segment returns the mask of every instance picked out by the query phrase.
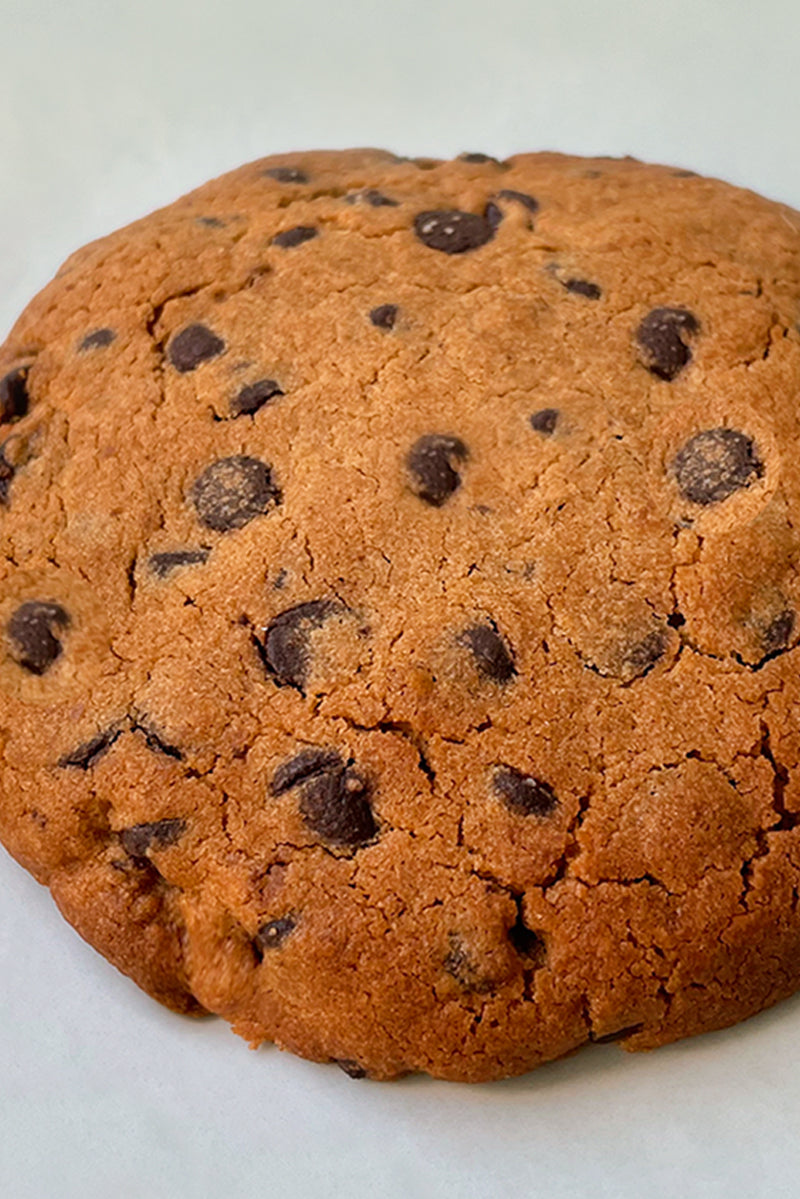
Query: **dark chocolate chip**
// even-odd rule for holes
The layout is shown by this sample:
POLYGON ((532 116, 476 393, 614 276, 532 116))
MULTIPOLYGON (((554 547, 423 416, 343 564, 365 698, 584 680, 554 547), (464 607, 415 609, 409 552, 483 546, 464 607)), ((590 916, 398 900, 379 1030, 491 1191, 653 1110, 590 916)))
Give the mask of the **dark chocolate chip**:
POLYGON ((688 309, 663 307, 652 310, 640 323, 636 335, 642 362, 653 374, 666 381, 672 381, 691 359, 692 355, 688 340, 699 332, 700 326, 696 317, 688 309))
POLYGON ((225 349, 225 342, 203 324, 196 323, 186 327, 171 340, 168 349, 168 359, 179 373, 187 373, 193 371, 201 364, 222 354, 225 349))
POLYGON ((231 416, 235 418, 244 415, 253 415, 272 400, 285 394, 280 386, 275 380, 263 379, 244 387, 230 402, 230 408, 231 416))
POLYGON ((332 845, 353 848, 357 848, 365 844, 375 836, 377 829, 369 799, 370 790, 368 782, 352 767, 340 768, 312 775, 301 788, 299 806, 301 814, 307 826, 324 841, 332 845))
POLYGON ((399 309, 397 305, 389 304, 385 304, 372 309, 369 314, 371 323, 375 326, 383 329, 390 330, 394 327, 399 309))
POLYGON ((303 184, 308 183, 308 177, 302 170, 292 167, 280 166, 265 170, 265 175, 281 183, 290 183, 303 184))
POLYGON ((308 640, 310 631, 321 626, 325 620, 344 610, 342 604, 329 600, 317 600, 300 604, 281 613, 270 622, 261 644, 264 663, 279 685, 290 685, 302 691, 306 681, 310 664, 308 640))
POLYGON ((26 601, 13 614, 7 625, 11 656, 19 665, 36 675, 42 675, 49 669, 62 652, 61 643, 55 635, 53 629, 66 629, 70 622, 68 614, 60 604, 54 602, 26 601))
POLYGON ((179 551, 166 551, 153 554, 149 559, 148 565, 153 573, 160 578, 164 578, 177 568, 205 563, 210 555, 210 549, 204 547, 202 548, 179 551))
POLYGON ((456 436, 445 434, 427 434, 418 439, 407 456, 407 465, 410 472, 412 489, 417 496, 432 506, 439 507, 460 487, 461 479, 452 462, 462 463, 468 459, 468 450, 463 441, 456 436))
POLYGON ((492 201, 489 201, 484 210, 484 217, 491 227, 495 232, 503 220, 503 213, 500 207, 492 201))
POLYGON ((496 628, 489 624, 478 624, 468 628, 459 636, 459 642, 472 652, 478 672, 483 676, 498 683, 507 683, 516 675, 513 654, 496 628))
POLYGON ((223 532, 240 528, 281 502, 281 494, 273 479, 271 468, 259 459, 238 455, 218 460, 206 468, 191 487, 190 496, 201 522, 213 530, 223 532))
POLYGON ((492 780, 494 791, 508 809, 518 815, 544 818, 553 814, 559 803, 555 793, 548 783, 533 776, 524 773, 509 765, 502 764, 495 767, 492 780))
POLYGON ((497 198, 510 202, 515 202, 520 204, 532 213, 536 213, 540 206, 537 200, 529 194, 510 189, 502 189, 497 194, 497 198))
POLYGON ((178 760, 183 760, 183 755, 181 749, 163 740, 149 725, 134 722, 131 728, 143 734, 147 747, 152 751, 169 757, 178 760))
POLYGON ((354 192, 350 193, 344 197, 346 202, 352 204, 366 204, 373 207, 390 206, 397 207, 399 202, 386 196, 382 193, 374 189, 367 188, 354 192))
POLYGON ((182 836, 186 829, 186 821, 176 818, 169 818, 155 822, 139 824, 123 830, 119 834, 120 843, 131 858, 145 858, 148 850, 153 849, 157 850, 165 848, 173 844, 182 836))
POLYGON ((458 210, 428 210, 417 215, 414 220, 414 230, 416 235, 428 248, 452 255, 462 253, 479 248, 492 239, 495 231, 489 220, 484 216, 458 210))
POLYGON ((459 155, 459 160, 466 163, 478 165, 492 164, 498 167, 502 165, 495 157, 479 152, 467 152, 459 155))
POLYGON ((272 238, 272 244, 276 245, 284 249, 298 246, 316 237, 318 233, 317 228, 310 226, 298 226, 279 233, 272 238))
POLYGON ((257 947, 262 955, 266 952, 281 947, 297 925, 297 919, 294 915, 290 914, 263 924, 259 929, 254 939, 257 947))
POLYGON ((334 1059, 335 1064, 352 1079, 363 1079, 368 1077, 367 1071, 354 1060, 350 1059, 334 1059))
POLYGON ((591 300, 596 300, 601 298, 602 293, 601 289, 597 284, 578 278, 570 278, 562 281, 562 286, 570 293, 579 295, 591 300))
POLYGON ((96 329, 84 337, 80 344, 79 349, 82 353, 93 349, 107 348, 115 339, 116 335, 113 329, 105 327, 96 329))
POLYGON ((559 416, 559 410, 551 408, 545 408, 531 415, 529 419, 532 427, 535 431, 545 436, 551 436, 555 430, 559 416))
POLYGON ((688 440, 676 456, 673 467, 678 486, 684 497, 691 502, 705 506, 725 500, 735 492, 748 486, 754 478, 760 478, 765 470, 751 438, 733 429, 721 427, 698 433, 688 440))
POLYGON ((319 773, 338 770, 343 764, 340 754, 334 748, 307 748, 280 765, 276 771, 270 787, 271 794, 277 797, 319 773))
POLYGON ((626 679, 642 677, 648 673, 663 655, 667 648, 668 640, 666 632, 662 627, 654 630, 629 648, 623 657, 621 674, 626 679))
POLYGON ((769 655, 779 652, 787 647, 795 626, 795 616, 794 612, 786 610, 773 619, 764 632, 762 641, 765 652, 769 655))
POLYGON ((27 388, 27 380, 29 369, 27 366, 15 369, 6 374, 0 381, 0 424, 25 416, 29 412, 30 400, 27 388))
POLYGON ((70 753, 58 760, 59 767, 73 767, 86 770, 93 766, 101 758, 120 736, 121 729, 112 728, 99 733, 70 753))

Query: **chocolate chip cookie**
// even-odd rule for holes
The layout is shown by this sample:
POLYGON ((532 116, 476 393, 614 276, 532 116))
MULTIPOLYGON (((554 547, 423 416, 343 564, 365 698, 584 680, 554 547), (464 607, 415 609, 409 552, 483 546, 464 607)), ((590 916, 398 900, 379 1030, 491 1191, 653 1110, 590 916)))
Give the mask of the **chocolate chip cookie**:
POLYGON ((642 1049, 742 1020, 800 987, 800 215, 781 205, 691 173, 625 160, 468 154, 446 163, 369 151, 287 155, 250 164, 76 254, 22 315, 0 353, 0 715, 2 840, 88 941, 157 1000, 180 1012, 221 1014, 253 1046, 267 1041, 361 1077, 390 1078, 412 1070, 464 1081, 512 1076, 595 1040, 642 1049))

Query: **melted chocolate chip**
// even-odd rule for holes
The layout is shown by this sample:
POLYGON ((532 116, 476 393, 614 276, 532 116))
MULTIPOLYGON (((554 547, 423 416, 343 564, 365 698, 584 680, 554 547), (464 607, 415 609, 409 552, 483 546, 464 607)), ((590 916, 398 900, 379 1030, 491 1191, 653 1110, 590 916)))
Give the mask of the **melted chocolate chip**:
POLYGON ((399 309, 397 305, 389 304, 384 304, 371 310, 369 315, 371 323, 375 326, 383 329, 390 330, 394 327, 399 309))
POLYGON ((281 502, 281 494, 273 480, 271 468, 260 460, 244 456, 234 456, 218 460, 207 467, 191 487, 190 496, 201 522, 215 531, 224 532, 240 528, 281 502))
POLYGON ((263 957, 264 952, 280 948, 296 927, 297 919, 294 915, 290 914, 263 924, 259 929, 254 939, 257 948, 263 957))
POLYGON ((601 298, 602 292, 599 286, 592 282, 577 278, 570 278, 562 281, 562 286, 570 293, 579 295, 591 300, 596 300, 601 298))
POLYGON ((310 226, 298 226, 279 233, 272 238, 272 244, 276 245, 284 249, 298 246, 314 238, 318 235, 317 228, 310 226))
POLYGON ((344 611, 342 604, 329 600, 318 600, 300 604, 281 613, 271 621, 265 632, 264 641, 260 643, 264 663, 279 685, 290 685, 302 691, 306 682, 310 663, 308 640, 311 631, 321 626, 326 619, 344 611))
POLYGON ((500 207, 492 201, 489 201, 484 210, 484 216, 493 231, 496 231, 503 219, 503 213, 500 207))
POLYGON ((497 194, 497 198, 507 201, 519 203, 531 213, 536 213, 540 206, 537 200, 531 195, 510 189, 502 189, 497 194))
POLYGON ((768 655, 780 652, 788 646, 795 624, 795 616, 794 612, 786 610, 773 619, 764 632, 762 642, 765 652, 768 655))
POLYGON ((687 308, 664 308, 653 309, 640 323, 636 335, 642 362, 651 373, 666 381, 672 381, 691 359, 692 355, 688 340, 699 332, 700 326, 696 317, 687 308))
POLYGON ((276 771, 270 787, 271 794, 276 797, 320 773, 338 770, 343 764, 340 754, 333 748, 307 748, 280 765, 276 771))
POLYGON ((86 352, 93 349, 99 349, 108 347, 115 339, 116 335, 113 329, 106 327, 94 330, 84 337, 80 344, 79 348, 80 352, 86 352))
POLYGON ((353 1079, 363 1079, 368 1077, 367 1072, 359 1063, 352 1059, 334 1059, 335 1064, 346 1074, 353 1079))
POLYGON ((54 602, 26 601, 14 612, 7 626, 11 657, 22 667, 36 675, 43 675, 52 665, 62 652, 62 647, 53 630, 66 629, 70 622, 68 614, 60 604, 54 602))
POLYGON ((480 152, 467 152, 459 155, 459 160, 469 164, 482 165, 491 164, 500 168, 503 164, 494 157, 480 152))
POLYGON ((225 342, 203 324, 195 323, 185 328, 172 339, 168 348, 168 359, 178 372, 185 373, 193 371, 201 364, 222 354, 225 349, 225 342))
POLYGON ((399 202, 388 197, 382 193, 374 189, 366 188, 349 194, 345 196, 345 201, 350 204, 366 204, 373 207, 390 206, 394 207, 399 206, 399 202))
POLYGON ((668 638, 665 629, 655 629, 644 638, 630 647, 623 657, 621 667, 621 676, 627 680, 638 677, 642 677, 649 672, 663 655, 667 648, 668 638))
POLYGON ((414 220, 414 231, 419 240, 429 248, 451 255, 463 253, 481 247, 493 238, 495 230, 485 216, 457 210, 429 210, 418 214, 414 220))
POLYGON ((59 767, 73 767, 86 770, 95 765, 120 736, 121 729, 112 728, 99 733, 70 753, 58 760, 59 767))
POLYGON ((494 791, 506 807, 515 814, 523 816, 534 816, 542 818, 552 815, 559 803, 556 794, 547 782, 526 774, 509 765, 502 764, 495 767, 492 782, 494 791))
POLYGON ((172 571, 181 567, 202 564, 206 562, 210 554, 210 549, 204 547, 202 548, 179 551, 163 551, 151 555, 148 562, 150 569, 157 577, 163 578, 169 575, 172 571))
POLYGON ((5 375, 0 381, 0 423, 8 422, 24 416, 29 412, 30 401, 27 389, 27 379, 29 370, 27 366, 15 369, 5 375))
POLYGON ((430 505, 440 507, 460 487, 461 479, 452 462, 462 463, 468 459, 468 450, 463 441, 456 436, 443 434, 428 434, 418 439, 408 454, 407 465, 411 475, 411 487, 416 495, 430 505))
POLYGON ((299 808, 306 825, 318 836, 331 845, 358 848, 371 840, 378 833, 369 799, 370 788, 366 780, 353 768, 349 766, 315 774, 301 788, 299 808))
POLYGON ((230 412, 232 417, 236 418, 243 415, 253 415, 272 400, 285 394, 280 386, 275 380, 263 379, 244 387, 230 402, 230 412))
POLYGON ((507 683, 516 675, 513 654, 496 628, 489 624, 478 624, 468 628, 459 636, 459 643, 469 649, 473 656, 477 670, 483 677, 499 683, 507 683))
POLYGON ((145 858, 148 850, 152 849, 159 850, 174 844, 186 831, 186 823, 183 819, 170 818, 155 822, 139 824, 123 830, 119 834, 120 841, 127 854, 134 859, 145 858))
POLYGON ((529 419, 532 428, 544 436, 551 436, 555 430, 559 416, 559 410, 551 408, 545 408, 531 415, 529 419))
POLYGON ((143 734, 147 747, 153 752, 161 754, 177 760, 183 760, 183 754, 179 748, 167 742, 159 736, 151 726, 134 722, 131 728, 143 734))
POLYGON ((722 427, 701 432, 689 439, 676 456, 673 467, 678 486, 683 496, 690 502, 705 506, 725 500, 735 492, 748 486, 754 478, 760 478, 765 470, 751 438, 733 429, 722 427))
POLYGON ((263 174, 281 183, 286 183, 305 184, 309 182, 307 175, 302 170, 292 167, 281 166, 268 169, 263 174))

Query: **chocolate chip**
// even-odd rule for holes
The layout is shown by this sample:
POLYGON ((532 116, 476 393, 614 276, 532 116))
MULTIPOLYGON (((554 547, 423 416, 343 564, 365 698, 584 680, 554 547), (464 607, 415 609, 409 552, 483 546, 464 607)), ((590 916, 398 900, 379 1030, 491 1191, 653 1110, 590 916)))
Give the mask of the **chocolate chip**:
POLYGON ((531 425, 534 430, 545 436, 550 436, 554 433, 559 416, 559 410, 551 408, 545 408, 531 415, 529 419, 531 425))
POLYGON ((414 230, 416 235, 428 248, 452 255, 476 249, 493 239, 495 230, 485 216, 458 210, 429 210, 418 214, 414 220, 414 230))
POLYGON ((274 399, 285 394, 280 386, 275 380, 263 379, 244 387, 230 402, 230 414, 234 418, 244 415, 253 415, 265 405, 274 399))
POLYGON ((281 502, 282 496, 273 480, 271 468, 260 460, 244 456, 234 456, 218 460, 206 468, 191 487, 190 496, 201 522, 213 530, 223 532, 240 528, 281 502))
POLYGON ((36 675, 43 675, 52 665, 62 652, 61 644, 52 629, 66 629, 70 622, 68 614, 60 604, 54 602, 26 601, 14 612, 7 626, 11 657, 22 667, 36 675))
POLYGON ((366 188, 349 194, 345 196, 345 202, 352 204, 366 204, 373 207, 390 206, 394 207, 399 206, 399 202, 388 197, 382 193, 374 189, 366 188))
POLYGON ((787 647, 795 625, 795 616, 794 612, 786 610, 773 619, 764 632, 761 642, 767 655, 779 652, 787 647))
POLYGON ((93 349, 107 348, 115 339, 116 335, 113 329, 105 327, 94 330, 86 335, 80 344, 79 348, 80 352, 86 352, 93 349))
POLYGON ((204 227, 213 228, 224 228, 224 222, 217 217, 209 216, 202 216, 197 218, 196 217, 196 222, 204 227))
POLYGON ((500 207, 490 200, 484 210, 484 217, 494 232, 496 231, 503 219, 503 213, 500 207))
POLYGON ((446 434, 427 434, 418 439, 408 454, 407 465, 411 475, 411 488, 418 497, 433 506, 440 507, 460 487, 461 479, 452 462, 462 463, 468 459, 468 449, 460 438, 446 434))
POLYGON ((466 991, 479 992, 486 990, 491 985, 481 971, 460 936, 456 933, 450 933, 448 938, 450 949, 442 964, 445 971, 466 991))
POLYGON ((203 324, 196 323, 186 327, 171 340, 168 349, 168 359, 179 373, 187 373, 194 370, 201 364, 222 354, 225 349, 225 342, 203 324))
POLYGON ((281 183, 289 183, 304 184, 308 183, 308 177, 302 170, 292 167, 281 166, 268 169, 263 174, 281 183))
POLYGON ((684 497, 691 502, 705 506, 725 500, 736 491, 748 487, 753 478, 760 478, 765 470, 751 438, 733 429, 721 427, 698 433, 688 440, 676 456, 673 467, 678 486, 684 497))
POLYGON ((290 685, 302 691, 306 681, 310 664, 308 641, 310 632, 322 625, 325 620, 345 610, 341 604, 330 600, 317 600, 300 604, 281 613, 270 622, 261 645, 263 660, 268 670, 279 685, 290 685))
POLYGON ((383 329, 390 330, 394 327, 399 309, 397 305, 389 304, 384 304, 371 310, 369 315, 371 323, 375 326, 383 329))
POLYGON ((145 858, 148 850, 152 849, 159 850, 174 844, 186 831, 186 823, 183 819, 170 818, 155 822, 138 824, 123 830, 119 834, 120 841, 127 854, 133 858, 145 858))
POLYGON ((646 675, 663 655, 667 647, 668 639, 665 629, 655 629, 644 638, 630 647, 625 653, 622 659, 620 674, 626 680, 646 675))
POLYGON ((279 233, 272 238, 272 244, 276 245, 282 248, 292 248, 297 246, 316 237, 318 232, 315 227, 307 226, 298 226, 279 233))
POLYGON ((559 802, 551 786, 546 782, 524 773, 509 765, 502 764, 495 767, 492 780, 494 791, 508 809, 517 815, 543 817, 551 816, 558 806, 559 802))
POLYGON ((132 729, 143 734, 147 747, 152 751, 177 760, 183 760, 183 755, 180 749, 162 739, 152 727, 143 723, 133 722, 132 729))
POLYGON ((5 456, 5 444, 0 447, 0 504, 7 505, 9 500, 10 487, 15 473, 15 469, 8 461, 5 456))
POLYGON ((120 736, 121 729, 112 728, 99 733, 70 753, 58 760, 59 767, 73 767, 86 770, 95 765, 120 736))
POLYGON ((28 367, 21 367, 7 373, 0 381, 0 424, 25 416, 29 412, 30 401, 27 387, 28 367))
POLYGON ((257 947, 261 954, 281 947, 297 925, 297 919, 294 915, 290 914, 263 924, 259 929, 254 939, 257 947))
POLYGON ((352 1079, 363 1079, 368 1077, 367 1071, 354 1060, 350 1059, 334 1059, 335 1064, 352 1079))
POLYGON ((469 649, 474 658, 476 667, 479 673, 486 678, 499 683, 507 683, 517 674, 512 653, 495 626, 488 624, 478 624, 468 628, 459 636, 459 643, 469 649))
POLYGON ((334 748, 307 748, 280 765, 276 771, 270 787, 271 794, 277 797, 314 776, 323 772, 335 770, 343 765, 340 754, 334 748))
POLYGON ((591 300, 596 300, 601 298, 602 292, 599 286, 592 282, 577 278, 570 278, 562 281, 562 286, 570 293, 579 295, 591 300))
POLYGON ((507 201, 519 203, 531 213, 535 213, 539 210, 540 204, 534 197, 529 194, 510 189, 502 189, 497 194, 497 198, 507 201))
POLYGON ((652 310, 640 323, 636 335, 642 362, 653 374, 666 381, 672 381, 691 359, 692 355, 688 340, 699 332, 700 326, 696 317, 688 309, 663 307, 652 310))
POLYGON ((459 155, 459 160, 466 163, 478 165, 492 164, 499 167, 503 165, 495 157, 479 152, 468 152, 459 155))
POLYGON ((363 846, 377 834, 377 827, 369 800, 370 789, 367 781, 350 765, 319 773, 310 777, 301 788, 299 806, 301 814, 307 826, 324 841, 332 845, 353 848, 363 846))
POLYGON ((148 565, 153 573, 160 578, 164 578, 177 568, 205 563, 210 555, 210 549, 204 547, 202 548, 179 551, 166 551, 153 554, 149 559, 148 565))

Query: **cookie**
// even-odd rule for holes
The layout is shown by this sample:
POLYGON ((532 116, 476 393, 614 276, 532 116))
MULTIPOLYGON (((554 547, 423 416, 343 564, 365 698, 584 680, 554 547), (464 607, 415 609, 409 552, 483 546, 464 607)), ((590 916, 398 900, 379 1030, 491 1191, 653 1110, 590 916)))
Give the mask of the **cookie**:
POLYGON ((551 154, 411 160, 369 150, 288 155, 247 165, 75 255, 22 315, 0 353, 0 712, 2 841, 89 942, 156 999, 179 1012, 220 1014, 253 1046, 266 1042, 377 1080, 417 1071, 468 1081, 511 1076, 597 1040, 641 1050, 747 1018, 800 986, 800 466, 800 215, 742 190, 661 166, 551 154))

